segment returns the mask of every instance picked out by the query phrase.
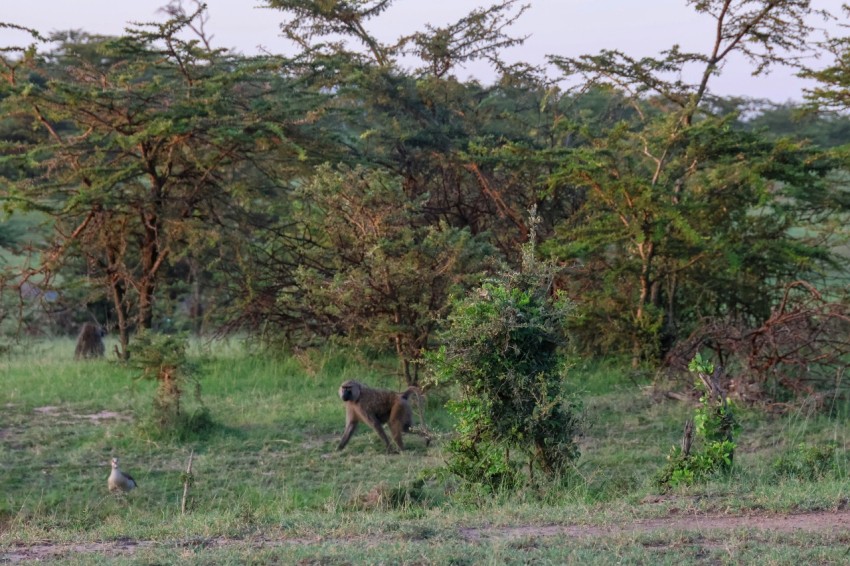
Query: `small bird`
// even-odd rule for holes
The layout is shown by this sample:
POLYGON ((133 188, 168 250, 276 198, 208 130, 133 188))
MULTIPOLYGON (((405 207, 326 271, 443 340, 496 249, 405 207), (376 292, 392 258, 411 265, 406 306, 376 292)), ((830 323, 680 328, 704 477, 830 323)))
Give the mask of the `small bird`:
POLYGON ((128 474, 119 470, 119 462, 118 458, 112 458, 111 462, 112 466, 112 470, 108 478, 108 485, 109 491, 114 492, 116 491, 127 492, 137 487, 136 481, 128 474))

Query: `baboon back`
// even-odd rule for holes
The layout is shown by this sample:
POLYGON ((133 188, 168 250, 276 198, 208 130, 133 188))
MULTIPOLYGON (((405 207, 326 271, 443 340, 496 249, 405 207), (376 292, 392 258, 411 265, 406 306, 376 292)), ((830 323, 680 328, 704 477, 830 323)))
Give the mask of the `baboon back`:
POLYGON ((75 351, 75 359, 83 359, 88 358, 103 357, 105 352, 105 347, 102 339, 105 334, 104 329, 99 325, 92 323, 85 323, 82 327, 78 336, 75 351))

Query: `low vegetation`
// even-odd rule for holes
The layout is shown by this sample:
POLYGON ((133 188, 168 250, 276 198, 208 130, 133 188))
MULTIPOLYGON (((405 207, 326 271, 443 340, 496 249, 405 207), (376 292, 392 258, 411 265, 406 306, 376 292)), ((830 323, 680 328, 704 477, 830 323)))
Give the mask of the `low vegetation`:
POLYGON ((32 345, 28 353, 3 358, 4 404, 0 424, 0 556, 59 556, 70 562, 94 562, 123 554, 137 562, 293 562, 480 563, 659 561, 684 562, 756 558, 777 562, 839 561, 847 545, 829 529, 779 536, 768 532, 708 530, 666 521, 684 516, 727 516, 836 511, 847 506, 848 434, 845 406, 837 408, 834 417, 798 409, 776 415, 741 408, 736 414, 746 433, 739 437, 731 471, 664 491, 654 483, 670 446, 679 442, 682 424, 695 410, 688 402, 652 400, 650 382, 633 381, 621 366, 573 364, 565 386, 583 401, 586 428, 569 482, 559 485, 543 482, 485 497, 465 489, 457 479, 440 474, 454 422, 443 406, 455 393, 439 389, 428 392, 425 415, 435 438, 428 449, 422 440, 411 436, 403 453, 389 456, 377 435, 359 430, 343 453, 336 450, 345 418, 336 390, 340 382, 353 377, 375 386, 402 389, 399 380, 384 377, 397 367, 392 360, 367 357, 355 351, 312 351, 291 357, 256 353, 237 342, 195 343, 189 351, 214 425, 202 435, 180 439, 154 436, 140 423, 148 412, 157 383, 134 379, 136 371, 110 361, 72 362, 73 342, 60 340, 32 345), (106 482, 113 454, 140 485, 126 496, 109 495, 106 482), (192 449, 196 454, 185 516, 180 513, 186 464, 192 449))

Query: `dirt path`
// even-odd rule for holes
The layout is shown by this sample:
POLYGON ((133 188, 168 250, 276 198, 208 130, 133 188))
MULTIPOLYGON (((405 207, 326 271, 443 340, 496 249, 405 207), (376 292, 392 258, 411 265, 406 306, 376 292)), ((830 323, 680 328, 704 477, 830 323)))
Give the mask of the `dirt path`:
POLYGON ((704 534, 709 531, 751 529, 779 532, 850 532, 850 509, 838 512, 816 512, 799 514, 751 515, 736 516, 714 515, 685 515, 639 521, 617 525, 593 526, 562 525, 477 528, 460 528, 461 535, 468 540, 507 539, 561 535, 568 535, 574 537, 599 537, 637 533, 647 533, 676 530, 681 531, 698 531, 704 534))
MULTIPOLYGON (((567 535, 573 537, 604 537, 624 534, 649 533, 668 531, 698 531, 704 535, 713 531, 749 529, 788 533, 795 532, 827 533, 834 532, 850 532, 850 509, 836 512, 817 512, 797 514, 755 514, 739 516, 711 515, 684 515, 601 526, 583 525, 561 525, 460 528, 458 532, 462 538, 472 543, 478 542, 567 535)), ((0 563, 15 563, 34 560, 48 560, 79 553, 99 554, 106 556, 133 556, 138 550, 160 548, 182 548, 189 549, 246 546, 264 548, 288 545, 305 545, 335 542, 329 539, 315 538, 236 539, 218 537, 173 541, 122 540, 90 543, 59 543, 13 544, 0 549, 0 563)), ((379 536, 366 537, 365 542, 378 542, 379 536)))

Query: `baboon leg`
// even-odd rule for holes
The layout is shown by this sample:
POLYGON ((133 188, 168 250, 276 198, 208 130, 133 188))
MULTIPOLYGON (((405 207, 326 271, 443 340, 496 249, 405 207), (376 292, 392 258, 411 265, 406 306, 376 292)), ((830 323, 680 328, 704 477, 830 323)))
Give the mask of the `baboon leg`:
POLYGON ((403 444, 402 433, 406 431, 407 428, 404 423, 399 420, 390 420, 390 427, 393 438, 400 451, 404 450, 403 444))
POLYGON ((403 433, 411 432, 412 418, 412 412, 405 398, 403 396, 393 407, 390 418, 390 427, 394 438, 400 450, 403 450, 403 433))
POLYGON ((346 425, 343 436, 338 446, 337 450, 342 450, 346 446, 357 427, 358 421, 354 420, 350 420, 346 425))
POLYGON ((403 424, 399 423, 398 425, 392 425, 393 435, 396 440, 401 450, 402 448, 402 433, 414 434, 420 436, 424 439, 426 447, 430 446, 431 438, 427 432, 419 429, 413 428, 408 424, 403 424))
POLYGON ((372 419, 368 419, 367 423, 381 438, 384 442, 386 446, 387 452, 392 452, 393 450, 392 446, 389 439, 384 431, 383 426, 379 421, 372 419))

